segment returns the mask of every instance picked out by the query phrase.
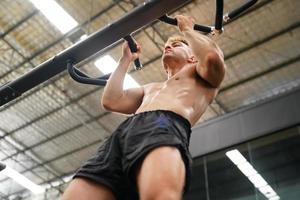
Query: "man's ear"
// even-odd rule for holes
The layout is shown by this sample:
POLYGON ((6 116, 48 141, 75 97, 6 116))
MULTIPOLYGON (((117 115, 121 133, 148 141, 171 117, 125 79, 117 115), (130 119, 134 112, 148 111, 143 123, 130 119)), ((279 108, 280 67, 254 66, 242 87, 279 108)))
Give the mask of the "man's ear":
POLYGON ((191 64, 196 63, 198 62, 195 57, 195 55, 194 57, 193 55, 189 57, 187 61, 189 62, 187 63, 193 63, 191 64))

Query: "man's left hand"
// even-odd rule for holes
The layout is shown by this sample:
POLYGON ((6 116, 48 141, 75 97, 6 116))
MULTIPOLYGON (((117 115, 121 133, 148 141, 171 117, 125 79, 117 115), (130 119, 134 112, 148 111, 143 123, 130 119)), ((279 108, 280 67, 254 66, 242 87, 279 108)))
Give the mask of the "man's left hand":
POLYGON ((176 17, 178 23, 178 27, 181 32, 185 32, 184 31, 192 29, 193 30, 195 22, 194 18, 189 16, 179 15, 175 16, 175 19, 176 17))

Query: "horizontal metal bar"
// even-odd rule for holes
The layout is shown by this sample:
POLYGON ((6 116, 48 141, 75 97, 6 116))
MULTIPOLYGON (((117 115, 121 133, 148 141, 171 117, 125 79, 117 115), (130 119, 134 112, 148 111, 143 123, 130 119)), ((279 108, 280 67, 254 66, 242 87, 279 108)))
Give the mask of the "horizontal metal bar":
POLYGON ((133 11, 128 13, 120 19, 107 26, 91 35, 83 41, 74 45, 48 60, 24 75, 0 88, 0 106, 5 104, 14 99, 19 95, 44 82, 50 78, 58 74, 66 69, 66 64, 67 60, 71 60, 75 64, 80 62, 91 56, 99 51, 104 49, 126 36, 159 18, 166 13, 174 10, 177 8, 182 6, 191 0, 175 0, 171 1, 165 0, 150 0, 134 9, 133 11))

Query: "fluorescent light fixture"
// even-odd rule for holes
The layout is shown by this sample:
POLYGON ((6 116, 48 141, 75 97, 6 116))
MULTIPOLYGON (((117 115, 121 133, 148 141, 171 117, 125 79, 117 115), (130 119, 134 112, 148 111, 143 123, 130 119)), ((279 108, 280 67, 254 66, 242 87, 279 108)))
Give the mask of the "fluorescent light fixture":
POLYGON ((77 21, 66 12, 55 0, 30 0, 35 7, 41 11, 50 22, 54 25, 64 34, 66 33, 78 25, 77 21))
MULTIPOLYGON (((118 64, 111 56, 107 55, 104 56, 96 60, 94 64, 96 65, 96 66, 102 73, 107 74, 111 73, 116 69, 118 64)), ((123 89, 127 89, 141 86, 129 75, 127 73, 125 77, 123 89)))
POLYGON ((236 150, 233 150, 226 152, 226 156, 229 157, 232 162, 236 165, 247 162, 247 161, 244 157, 239 151, 235 149, 236 150))
POLYGON ((266 197, 271 197, 276 196, 276 194, 274 190, 268 185, 267 185, 263 187, 261 187, 260 186, 259 191, 264 194, 266 194, 266 197))
POLYGON ((252 183, 268 200, 279 200, 280 198, 272 188, 264 179, 254 168, 246 159, 237 149, 235 149, 225 153, 228 158, 237 166, 240 170, 252 183))
POLYGON ((238 165, 237 166, 244 175, 248 177, 252 175, 258 174, 257 173, 257 172, 250 163, 246 162, 242 163, 238 165))
POLYGON ((256 174, 254 175, 253 175, 247 178, 254 184, 254 185, 257 189, 258 188, 268 185, 268 183, 264 180, 260 174, 256 174))
POLYGON ((279 196, 276 196, 269 198, 269 200, 279 200, 281 198, 279 196))
POLYGON ((11 178, 15 181, 22 186, 26 188, 35 194, 39 194, 45 192, 45 188, 42 187, 34 183, 30 180, 15 170, 9 167, 9 166, 5 166, 7 167, 2 171, 0 173, 5 175, 11 178))

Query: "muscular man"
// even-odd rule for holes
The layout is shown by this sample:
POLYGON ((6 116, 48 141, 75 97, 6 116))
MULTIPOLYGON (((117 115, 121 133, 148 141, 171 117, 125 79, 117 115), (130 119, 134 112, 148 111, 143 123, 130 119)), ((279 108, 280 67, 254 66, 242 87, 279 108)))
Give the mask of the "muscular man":
POLYGON ((104 90, 102 104, 107 110, 134 115, 125 120, 99 150, 96 155, 92 158, 78 170, 73 180, 63 196, 63 200, 106 200, 121 199, 162 200, 180 200, 183 193, 188 187, 190 177, 191 157, 188 151, 188 147, 191 127, 196 123, 217 94, 225 73, 223 54, 219 47, 207 37, 198 33, 193 30, 194 22, 190 17, 182 16, 176 16, 178 23, 178 27, 183 36, 170 38, 165 45, 162 62, 169 79, 160 83, 151 83, 138 88, 123 90, 124 77, 130 63, 138 57, 140 50, 132 55, 126 43, 123 46, 123 54, 116 70, 111 76, 104 90))

